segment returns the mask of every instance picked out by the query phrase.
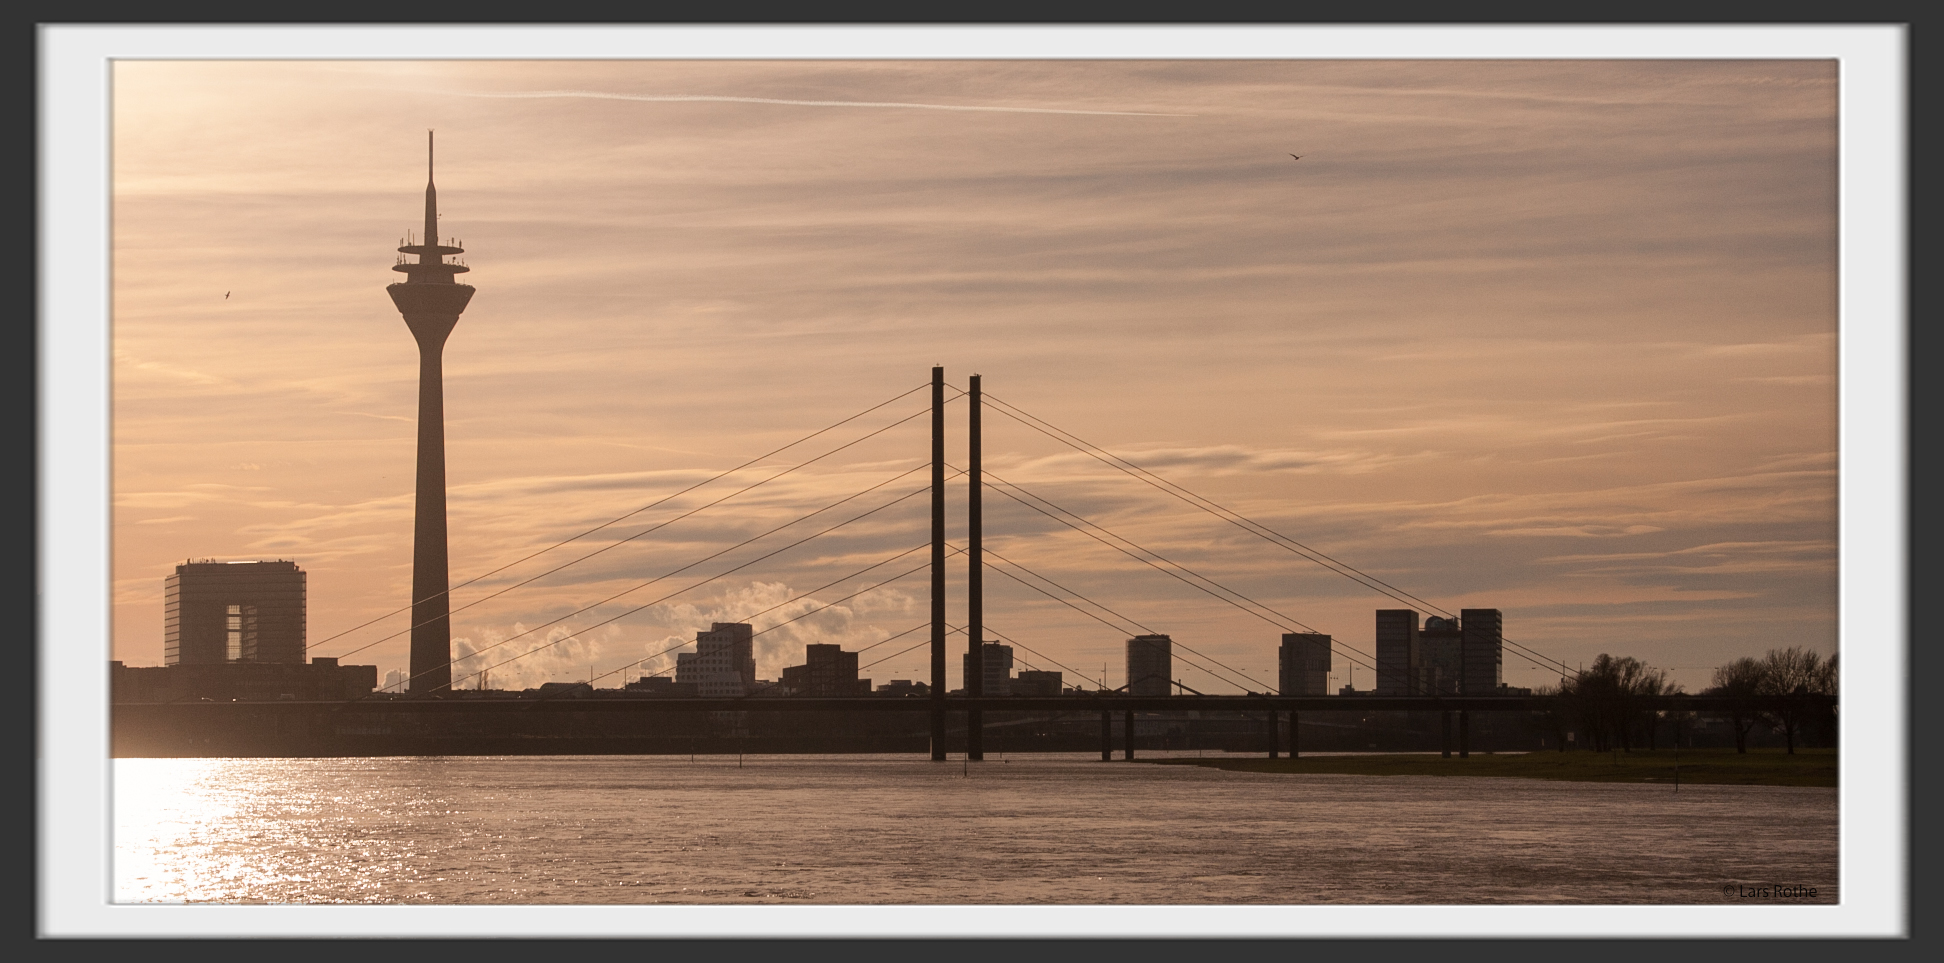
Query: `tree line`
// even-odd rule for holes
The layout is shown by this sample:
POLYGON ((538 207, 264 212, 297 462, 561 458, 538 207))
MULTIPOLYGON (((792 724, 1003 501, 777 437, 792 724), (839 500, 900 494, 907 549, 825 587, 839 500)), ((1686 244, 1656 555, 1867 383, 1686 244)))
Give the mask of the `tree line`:
MULTIPOLYGON (((1678 742, 1682 729, 1693 724, 1695 713, 1654 708, 1653 697, 1684 694, 1682 686, 1669 680, 1668 673, 1633 658, 1600 654, 1589 667, 1538 693, 1555 699, 1555 707, 1547 714, 1564 750, 1566 732, 1583 734, 1582 747, 1599 752, 1655 749, 1664 729, 1678 742)), ((1832 739, 1835 727, 1834 708, 1825 700, 1809 700, 1803 696, 1833 696, 1837 692, 1838 660, 1801 647, 1769 650, 1762 658, 1744 657, 1716 668, 1709 687, 1698 694, 1726 699, 1729 707, 1719 713, 1730 721, 1737 751, 1747 753, 1750 732, 1758 725, 1767 725, 1782 734, 1791 755, 1812 727, 1832 739)))

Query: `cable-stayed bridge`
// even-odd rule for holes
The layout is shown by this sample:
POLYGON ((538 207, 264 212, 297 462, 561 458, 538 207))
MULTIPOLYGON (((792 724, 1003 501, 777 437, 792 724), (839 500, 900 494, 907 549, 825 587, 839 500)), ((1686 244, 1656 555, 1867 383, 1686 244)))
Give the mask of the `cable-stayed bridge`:
MULTIPOLYGON (((438 593, 440 619, 454 590, 488 583, 542 557, 569 556, 449 609, 453 615, 519 591, 722 506, 929 415, 931 457, 727 546, 675 565, 537 625, 470 651, 456 674, 451 663, 414 672, 413 683, 436 674, 437 685, 413 685, 412 710, 443 715, 459 712, 725 712, 742 711, 927 713, 933 758, 944 759, 948 716, 964 721, 967 758, 980 759, 984 712, 1099 712, 1106 754, 1115 712, 1124 715, 1123 731, 1132 733, 1134 711, 1243 711, 1263 714, 1270 732, 1280 731, 1279 714, 1290 713, 1291 752, 1296 752, 1294 714, 1303 711, 1437 711, 1446 713, 1447 752, 1455 713, 1459 753, 1465 754, 1470 711, 1529 711, 1543 703, 1530 697, 1474 694, 1297 696, 1280 692, 1210 654, 1175 639, 1172 656, 1210 680, 1242 690, 1238 696, 1195 693, 1180 679, 1162 680, 1184 694, 1157 696, 1121 692, 985 623, 983 577, 988 570, 1126 637, 1154 633, 1155 627, 983 543, 983 499, 988 490, 1044 520, 1285 633, 1318 631, 1298 618, 984 467, 982 418, 989 410, 1217 522, 1405 606, 1450 618, 1455 614, 1389 582, 1131 462, 983 390, 976 374, 966 390, 945 384, 943 369, 934 367, 931 380, 696 483, 533 551, 438 593), (761 690, 733 698, 582 700, 547 698, 499 702, 440 698, 578 638, 711 585, 821 539, 840 537, 868 520, 882 521, 929 495, 930 536, 744 618, 751 624, 801 602, 809 608, 756 630, 766 634, 928 570, 931 584, 931 618, 859 650, 885 649, 859 671, 929 647, 931 675, 926 699, 775 697, 761 690), (981 640, 999 640, 1026 654, 1022 662, 1054 666, 1094 687, 1054 696, 989 696, 982 691, 981 640), (654 522, 624 537, 614 537, 628 521, 821 439, 826 450, 654 522), (945 458, 947 404, 963 401, 967 410, 967 463, 962 467, 945 458), (962 479, 967 487, 966 539, 947 540, 945 487, 962 479), (957 557, 966 563, 964 623, 947 622, 947 563, 957 557), (950 693, 946 679, 948 642, 956 636, 965 640, 965 688, 950 693), (929 404, 907 413, 899 406, 929 389, 929 404), (873 416, 891 421, 865 431, 873 416), (585 551, 599 535, 609 541, 585 551), (846 593, 825 602, 819 593, 846 593)), ((1374 656, 1331 636, 1332 654, 1382 682, 1397 673, 1374 656)), ((344 645, 398 614, 426 608, 427 598, 414 598, 410 605, 315 643, 344 645)), ((589 669, 588 684, 660 662, 691 643, 684 642, 598 674, 589 669)), ((1507 651, 1563 677, 1574 670, 1529 646, 1503 638, 1507 651)), ((397 699, 376 695, 332 710, 353 715, 403 710, 397 699)), ((340 661, 422 627, 417 623, 339 651, 340 661)), ((1677 697, 1666 708, 1711 709, 1696 697, 1677 697)), ((1272 736, 1267 751, 1283 751, 1272 736)))

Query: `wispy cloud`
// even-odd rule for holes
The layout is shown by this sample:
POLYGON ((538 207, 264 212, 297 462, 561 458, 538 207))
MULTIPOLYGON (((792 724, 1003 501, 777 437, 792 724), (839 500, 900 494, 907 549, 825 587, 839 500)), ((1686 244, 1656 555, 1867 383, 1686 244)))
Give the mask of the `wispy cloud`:
POLYGON ((415 90, 411 92, 482 98, 525 99, 571 98, 663 103, 708 102, 817 107, 897 109, 1106 116, 1196 116, 1188 113, 1170 112, 985 105, 964 105, 893 101, 810 100, 716 95, 645 95, 586 90, 557 90, 496 92, 415 90))

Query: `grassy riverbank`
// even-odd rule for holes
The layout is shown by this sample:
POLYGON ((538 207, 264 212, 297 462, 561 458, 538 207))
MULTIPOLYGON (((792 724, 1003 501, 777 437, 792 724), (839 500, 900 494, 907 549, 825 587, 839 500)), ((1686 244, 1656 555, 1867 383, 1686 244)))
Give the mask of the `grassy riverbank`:
POLYGON ((1608 753, 1543 751, 1521 754, 1474 754, 1469 758, 1407 753, 1286 758, 1171 758, 1147 760, 1161 765, 1197 765, 1232 771, 1298 774, 1481 776, 1599 782, 1674 783, 1677 760, 1680 783, 1828 787, 1837 786, 1837 753, 1833 750, 1819 749, 1788 754, 1780 750, 1760 750, 1742 754, 1729 750, 1683 750, 1677 755, 1671 750, 1608 753))

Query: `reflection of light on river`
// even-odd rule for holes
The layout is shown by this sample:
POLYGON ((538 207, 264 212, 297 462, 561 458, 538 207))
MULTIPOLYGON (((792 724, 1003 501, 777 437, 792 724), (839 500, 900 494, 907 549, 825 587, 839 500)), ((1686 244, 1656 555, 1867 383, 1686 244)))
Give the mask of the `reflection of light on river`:
POLYGON ((1278 776, 1099 762, 1087 756, 1015 756, 968 770, 907 757, 752 756, 740 770, 734 757, 572 757, 115 760, 115 899, 134 902, 823 903, 1061 903, 1718 902, 1723 881, 1780 880, 1818 887, 1817 903, 1837 900, 1836 791, 1769 787, 1624 785, 1430 777, 1278 776))

